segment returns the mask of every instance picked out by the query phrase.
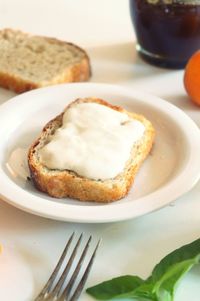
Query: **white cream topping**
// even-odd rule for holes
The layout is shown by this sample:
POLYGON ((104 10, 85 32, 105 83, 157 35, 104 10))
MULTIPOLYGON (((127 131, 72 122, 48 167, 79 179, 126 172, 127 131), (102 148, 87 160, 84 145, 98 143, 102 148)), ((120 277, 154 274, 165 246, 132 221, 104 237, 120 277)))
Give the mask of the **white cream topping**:
POLYGON ((132 148, 135 142, 142 138, 145 128, 143 124, 137 120, 130 119, 127 114, 116 111, 106 106, 90 102, 92 103, 82 103, 73 105, 64 113, 63 120, 63 125, 55 133, 52 137, 49 143, 44 146, 40 151, 40 159, 43 164, 50 169, 69 170, 76 172, 80 176, 97 180, 102 180, 114 178, 123 171, 126 163, 130 156, 132 148))

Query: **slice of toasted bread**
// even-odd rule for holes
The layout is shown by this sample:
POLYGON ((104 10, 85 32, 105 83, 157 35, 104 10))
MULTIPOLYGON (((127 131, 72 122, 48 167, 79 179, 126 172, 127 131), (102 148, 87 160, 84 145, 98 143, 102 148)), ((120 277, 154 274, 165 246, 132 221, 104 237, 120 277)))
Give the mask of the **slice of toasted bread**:
POLYGON ((88 80, 91 74, 90 64, 88 56, 84 50, 73 44, 58 40, 53 38, 38 36, 34 36, 18 31, 10 29, 5 29, 0 31, 0 86, 13 90, 18 93, 37 88, 67 82, 76 82, 88 80))
POLYGON ((39 150, 48 142, 50 136, 54 135, 55 131, 62 126, 62 120, 64 112, 48 123, 44 128, 40 136, 33 144, 30 148, 28 156, 28 162, 32 179, 36 187, 41 191, 45 192, 51 196, 59 198, 68 197, 77 199, 83 201, 108 202, 114 201, 123 198, 128 192, 140 166, 151 150, 154 139, 155 132, 151 123, 144 116, 129 112, 120 107, 112 105, 101 99, 93 98, 87 98, 83 99, 79 99, 69 105, 65 110, 66 111, 71 106, 78 103, 88 102, 92 102, 106 106, 114 110, 127 114, 131 118, 140 121, 145 126, 145 131, 141 139, 134 144, 129 158, 127 158, 126 166, 124 166, 124 170, 114 178, 105 180, 95 180, 83 177, 77 174, 72 170, 51 170, 44 166, 41 162, 39 154, 39 150))

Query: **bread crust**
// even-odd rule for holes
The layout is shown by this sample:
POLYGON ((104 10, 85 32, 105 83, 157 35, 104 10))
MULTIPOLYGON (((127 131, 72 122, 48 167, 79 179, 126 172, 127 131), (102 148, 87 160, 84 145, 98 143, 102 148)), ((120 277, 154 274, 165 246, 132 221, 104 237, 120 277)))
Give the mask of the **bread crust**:
MULTIPOLYGON (((15 91, 16 93, 20 93, 34 89, 61 83, 79 82, 88 81, 91 76, 91 66, 89 57, 85 50, 76 45, 75 44, 59 40, 55 38, 45 37, 43 36, 44 39, 51 43, 56 43, 62 45, 71 46, 79 50, 83 54, 83 58, 79 62, 68 67, 60 74, 55 78, 51 78, 53 80, 43 81, 36 83, 21 77, 13 73, 8 73, 2 72, 0 67, 0 86, 7 89, 15 91)), ((8 34, 22 34, 27 38, 31 36, 29 34, 7 28, 1 31, 0 30, 0 34, 4 32, 8 34)))
POLYGON ((142 122, 145 127, 145 132, 141 141, 140 141, 133 147, 131 155, 122 173, 118 175, 113 179, 97 181, 79 176, 75 172, 66 170, 55 170, 49 171, 40 161, 38 155, 38 151, 45 143, 48 137, 54 133, 56 129, 62 125, 62 118, 65 111, 49 122, 44 128, 40 136, 29 149, 28 158, 28 163, 32 180, 37 189, 48 194, 53 197, 60 198, 68 197, 80 200, 81 201, 88 201, 106 203, 118 200, 124 197, 129 191, 138 170, 142 163, 149 153, 152 147, 154 139, 155 131, 151 123, 146 118, 141 115, 128 112, 122 108, 117 106, 114 106, 101 99, 93 98, 79 99, 67 106, 66 110, 75 103, 86 102, 93 102, 107 106, 117 111, 125 113, 132 118, 134 118, 142 122))

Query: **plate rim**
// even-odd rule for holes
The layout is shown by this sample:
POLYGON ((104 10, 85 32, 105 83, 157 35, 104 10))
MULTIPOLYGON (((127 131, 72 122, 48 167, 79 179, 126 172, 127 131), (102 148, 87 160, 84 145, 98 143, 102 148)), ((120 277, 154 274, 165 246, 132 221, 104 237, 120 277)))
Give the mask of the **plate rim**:
MULTIPOLYGON (((70 204, 56 203, 57 211, 60 213, 55 214, 55 202, 49 202, 47 210, 40 205, 38 209, 29 205, 33 202, 37 205, 37 200, 43 197, 36 196, 27 191, 20 189, 17 193, 17 199, 22 198, 26 199, 27 201, 16 202, 16 191, 13 196, 13 191, 6 192, 5 189, 9 184, 18 186, 4 172, 4 178, 0 171, 0 180, 2 184, 0 188, 0 197, 7 202, 16 207, 30 213, 40 216, 63 221, 83 223, 100 223, 120 221, 135 218, 159 209, 165 206, 190 190, 198 181, 200 177, 200 171, 197 167, 200 163, 200 158, 193 150, 193 146, 200 148, 200 130, 193 120, 183 111, 174 105, 161 98, 145 92, 138 90, 110 84, 98 83, 71 83, 42 88, 30 91, 12 98, 0 106, 0 116, 8 110, 19 103, 25 102, 28 95, 34 96, 43 93, 49 93, 49 90, 54 90, 67 89, 65 90, 78 88, 89 89, 92 85, 93 89, 103 89, 111 95, 113 90, 132 98, 136 97, 153 107, 165 113, 170 113, 170 117, 175 120, 178 125, 183 129, 186 134, 188 145, 190 145, 190 156, 183 172, 189 173, 189 179, 184 176, 182 171, 175 179, 145 196, 138 198, 132 202, 119 203, 115 202, 103 205, 87 206, 81 206, 70 204), (145 202, 149 205, 151 203, 145 200, 153 197, 154 203, 154 208, 150 207, 141 208, 141 204, 145 202), (64 204, 64 208, 68 207, 67 211, 62 209, 64 204), (132 207, 137 209, 132 213, 132 207), (164 198, 160 204, 160 197, 164 198), (176 189, 176 185, 182 189, 176 189), (105 206, 108 206, 105 213, 105 206), (169 196, 169 191, 171 194, 171 199, 169 196), (166 197, 166 189, 168 192, 166 197), (87 217, 89 213, 90 218, 87 217), (30 204, 28 200, 31 200, 30 204), (84 213, 86 213, 86 218, 84 213)), ((1 126, 2 121, 0 121, 1 126)))

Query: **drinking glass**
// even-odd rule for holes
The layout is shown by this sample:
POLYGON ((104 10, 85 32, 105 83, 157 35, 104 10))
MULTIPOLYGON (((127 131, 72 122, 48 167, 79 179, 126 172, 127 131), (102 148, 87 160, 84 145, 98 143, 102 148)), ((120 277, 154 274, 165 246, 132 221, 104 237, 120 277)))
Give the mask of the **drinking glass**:
POLYGON ((137 39, 137 49, 141 57, 148 62, 157 66, 177 69, 184 68, 188 60, 194 52, 200 48, 200 0, 129 0, 131 17, 134 26, 137 39))

